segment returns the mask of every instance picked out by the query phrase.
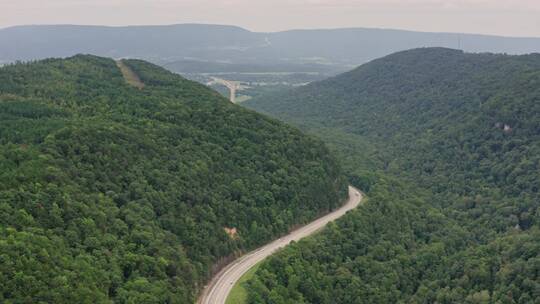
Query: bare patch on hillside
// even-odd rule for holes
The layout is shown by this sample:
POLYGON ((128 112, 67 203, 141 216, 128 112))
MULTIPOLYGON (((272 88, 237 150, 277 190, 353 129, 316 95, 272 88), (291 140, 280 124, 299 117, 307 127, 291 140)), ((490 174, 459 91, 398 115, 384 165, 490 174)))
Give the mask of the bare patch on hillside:
POLYGON ((142 89, 144 88, 144 84, 140 79, 136 73, 130 68, 121 60, 119 60, 115 62, 122 73, 122 74, 126 82, 130 85, 139 88, 137 89, 142 89))

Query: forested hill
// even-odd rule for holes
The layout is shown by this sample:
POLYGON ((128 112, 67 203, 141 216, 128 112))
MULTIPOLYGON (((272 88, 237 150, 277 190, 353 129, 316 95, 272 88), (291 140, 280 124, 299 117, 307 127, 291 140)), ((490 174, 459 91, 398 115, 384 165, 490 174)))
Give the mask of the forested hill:
POLYGON ((296 245, 262 266, 252 284, 251 303, 278 303, 276 299, 295 299, 297 303, 537 303, 540 296, 540 174, 540 54, 517 56, 489 54, 470 54, 450 49, 427 48, 401 52, 373 61, 345 74, 284 93, 250 101, 245 105, 294 123, 322 136, 339 154, 352 180, 368 191, 369 207, 352 215, 313 240, 296 245), (322 248, 333 248, 332 254, 322 248))
POLYGON ((0 303, 194 303, 197 294, 212 273, 212 267, 223 258, 261 244, 288 231, 294 225, 306 222, 321 214, 337 207, 344 198, 347 186, 336 163, 322 143, 283 124, 232 104, 213 91, 145 62, 129 60, 124 61, 145 84, 143 90, 127 85, 114 60, 81 55, 66 59, 55 59, 4 66, 0 73, 0 303))
MULTIPOLYGON (((447 119, 451 118, 454 122, 469 121, 471 117, 483 114, 490 114, 488 110, 496 106, 486 102, 497 98, 497 94, 504 93, 510 94, 519 88, 519 84, 527 81, 538 70, 540 54, 513 56, 489 54, 470 54, 455 50, 439 48, 426 48, 397 53, 368 63, 350 72, 319 82, 264 99, 256 99, 247 103, 249 107, 281 117, 297 118, 299 122, 316 122, 320 125, 346 127, 357 133, 370 134, 375 133, 381 135, 412 123, 432 121, 439 122, 436 118, 447 119), (449 115, 458 113, 465 113, 457 118, 449 115), (441 117, 435 117, 439 113, 449 114, 441 117), (373 117, 384 113, 383 117, 373 117), (352 119, 359 116, 363 119, 352 119)), ((498 112, 506 112, 502 108, 498 112)))

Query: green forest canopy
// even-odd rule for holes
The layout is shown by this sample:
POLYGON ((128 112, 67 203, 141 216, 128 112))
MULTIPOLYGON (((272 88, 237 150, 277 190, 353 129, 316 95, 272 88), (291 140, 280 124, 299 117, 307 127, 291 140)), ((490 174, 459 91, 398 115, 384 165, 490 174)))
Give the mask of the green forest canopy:
POLYGON ((133 60, 124 61, 146 84, 142 91, 126 84, 113 60, 80 55, 66 59, 54 59, 6 66, 0 69, 0 233, 0 303, 192 303, 218 263, 240 251, 252 248, 287 232, 291 227, 337 207, 346 194, 346 183, 336 162, 320 142, 278 122, 232 104, 215 92, 145 62, 133 60), (223 228, 236 228, 239 233, 232 238, 223 228))
POLYGON ((427 48, 402 52, 374 61, 342 75, 287 92, 248 101, 245 105, 293 123, 322 137, 338 154, 352 182, 368 193, 369 200, 366 206, 344 218, 318 236, 294 245, 263 263, 249 285, 251 303, 540 303, 540 54, 513 56, 489 54, 469 54, 450 49, 427 48))

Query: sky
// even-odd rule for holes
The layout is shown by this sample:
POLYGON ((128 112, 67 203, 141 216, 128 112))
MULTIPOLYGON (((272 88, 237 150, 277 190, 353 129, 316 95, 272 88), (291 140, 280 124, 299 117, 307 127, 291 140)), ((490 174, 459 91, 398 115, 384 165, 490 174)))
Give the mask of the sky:
POLYGON ((30 24, 80 24, 103 25, 133 25, 195 23, 204 23, 237 25, 250 30, 267 32, 293 29, 355 27, 389 28, 439 32, 477 33, 510 36, 519 36, 540 37, 540 0, 0 0, 0 27, 30 24))

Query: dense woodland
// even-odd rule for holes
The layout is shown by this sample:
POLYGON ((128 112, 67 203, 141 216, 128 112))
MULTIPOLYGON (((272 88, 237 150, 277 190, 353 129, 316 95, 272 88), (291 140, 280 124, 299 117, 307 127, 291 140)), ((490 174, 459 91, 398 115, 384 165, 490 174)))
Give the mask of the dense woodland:
POLYGON ((449 49, 429 48, 402 52, 374 61, 348 73, 292 91, 248 101, 245 105, 293 123, 323 138, 339 156, 352 182, 368 193, 368 203, 315 237, 295 244, 263 263, 248 286, 252 303, 540 303, 540 55, 512 56, 488 54, 469 54, 449 49))
POLYGON ((0 303, 192 303, 220 259, 251 248, 287 232, 294 225, 305 222, 338 206, 346 194, 346 183, 335 160, 320 141, 301 134, 298 130, 230 103, 216 92, 142 61, 125 60, 146 85, 142 90, 127 85, 113 60, 90 56, 77 56, 67 59, 55 59, 4 66, 0 73, 0 303), (237 228, 237 235, 228 235, 223 228, 237 228))

